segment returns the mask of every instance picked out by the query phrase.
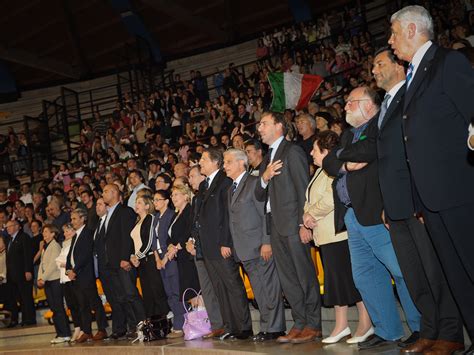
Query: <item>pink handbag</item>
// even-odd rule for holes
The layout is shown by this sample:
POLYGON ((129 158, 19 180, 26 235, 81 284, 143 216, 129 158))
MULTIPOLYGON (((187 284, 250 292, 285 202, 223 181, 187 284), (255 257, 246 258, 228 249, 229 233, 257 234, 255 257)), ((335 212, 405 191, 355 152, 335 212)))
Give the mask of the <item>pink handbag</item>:
POLYGON ((194 308, 189 312, 187 308, 185 302, 185 294, 189 291, 193 291, 198 297, 202 293, 197 291, 191 288, 187 288, 183 293, 182 299, 183 305, 186 311, 184 318, 183 333, 184 331, 184 340, 191 340, 200 338, 205 335, 211 333, 211 325, 209 320, 208 315, 205 309, 201 310, 195 309, 194 308))

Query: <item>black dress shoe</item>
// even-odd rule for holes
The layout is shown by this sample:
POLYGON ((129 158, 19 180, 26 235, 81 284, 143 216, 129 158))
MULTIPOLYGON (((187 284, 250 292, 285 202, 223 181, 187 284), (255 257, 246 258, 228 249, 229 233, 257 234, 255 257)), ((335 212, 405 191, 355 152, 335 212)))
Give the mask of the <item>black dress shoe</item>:
POLYGON ((399 348, 405 348, 413 344, 420 339, 420 335, 418 331, 414 331, 406 340, 402 341, 399 341, 397 344, 399 348))
POLYGON ((18 326, 18 322, 16 321, 11 321, 9 325, 8 324, 7 328, 13 328, 17 326, 18 326))
POLYGON ((37 322, 35 321, 26 321, 19 324, 23 327, 29 326, 33 326, 37 324, 37 322))
POLYGON ((126 338, 130 340, 133 340, 137 338, 137 333, 133 331, 130 331, 126 333, 126 338))
POLYGON ((252 337, 253 337, 253 331, 251 330, 246 330, 239 333, 235 334, 235 338, 240 340, 244 340, 249 338, 252 337))
POLYGON ((285 336, 285 332, 281 331, 283 332, 261 332, 256 335, 255 334, 252 338, 253 341, 260 342, 272 340, 274 340, 281 336, 285 336))
POLYGON ((230 332, 225 332, 225 333, 220 336, 219 335, 219 340, 230 340, 235 339, 235 334, 230 332))
POLYGON ((363 342, 358 343, 358 348, 361 350, 370 349, 381 346, 394 344, 394 341, 385 340, 377 335, 373 335, 367 340, 363 342))
POLYGON ((113 340, 123 340, 127 339, 127 333, 125 332, 121 332, 119 333, 112 333, 109 337, 108 339, 113 340))
POLYGON ((463 354, 464 355, 474 355, 474 344, 470 346, 463 354))

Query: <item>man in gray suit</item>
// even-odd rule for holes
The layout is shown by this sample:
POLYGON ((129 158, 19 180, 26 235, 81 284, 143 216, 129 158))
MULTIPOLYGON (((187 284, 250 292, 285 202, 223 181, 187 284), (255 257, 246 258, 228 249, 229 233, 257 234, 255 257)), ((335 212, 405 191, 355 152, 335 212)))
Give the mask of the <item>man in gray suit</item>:
POLYGON ((264 231, 264 217, 263 202, 257 201, 255 194, 255 185, 259 182, 259 178, 251 175, 247 172, 248 166, 248 159, 246 154, 243 150, 235 149, 229 149, 224 154, 224 169, 227 176, 233 180, 233 184, 228 192, 229 225, 235 250, 234 257, 242 262, 245 270, 249 276, 260 313, 260 332, 253 337, 253 341, 263 341, 276 339, 280 336, 285 335, 285 318, 281 287, 276 268, 272 255, 272 249, 270 243, 270 236, 264 231))
POLYGON ((311 231, 304 227, 302 218, 305 200, 305 191, 309 181, 309 169, 308 162, 303 150, 285 139, 287 128, 285 119, 281 113, 271 112, 264 112, 261 118, 258 129, 263 142, 269 145, 269 150, 260 167, 260 181, 255 186, 255 193, 258 201, 265 201, 265 212, 267 232, 271 237, 271 243, 275 261, 283 291, 292 309, 292 313, 295 324, 286 336, 279 337, 276 342, 285 343, 302 343, 316 340, 322 336, 321 325, 321 299, 319 291, 319 285, 310 252, 310 247, 305 243, 312 238, 311 231))

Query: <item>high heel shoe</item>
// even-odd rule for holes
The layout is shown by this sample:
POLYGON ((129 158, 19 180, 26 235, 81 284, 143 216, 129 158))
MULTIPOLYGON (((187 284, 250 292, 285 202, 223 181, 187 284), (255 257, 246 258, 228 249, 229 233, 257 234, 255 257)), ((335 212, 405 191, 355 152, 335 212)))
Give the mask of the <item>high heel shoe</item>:
POLYGON ((353 337, 346 340, 346 343, 351 344, 356 344, 360 342, 362 342, 366 340, 372 335, 374 334, 374 329, 375 328, 371 327, 370 328, 364 335, 356 337, 353 337))
POLYGON ((346 328, 336 335, 325 338, 322 341, 322 343, 329 344, 337 343, 338 342, 345 337, 350 335, 351 333, 351 331, 349 327, 346 327, 346 328))

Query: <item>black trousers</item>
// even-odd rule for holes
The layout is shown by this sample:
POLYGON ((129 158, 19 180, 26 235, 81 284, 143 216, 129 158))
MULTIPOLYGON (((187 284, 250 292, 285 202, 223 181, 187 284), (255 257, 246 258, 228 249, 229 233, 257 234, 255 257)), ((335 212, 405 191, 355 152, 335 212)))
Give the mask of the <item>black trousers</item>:
POLYGON ((244 331, 252 330, 252 323, 245 288, 239 273, 239 266, 232 257, 224 259, 203 259, 218 300, 225 331, 232 333, 240 333, 244 331))
POLYGON ((54 326, 58 337, 70 337, 71 335, 68 319, 65 312, 63 299, 64 299, 62 290, 59 279, 51 281, 45 281, 45 291, 48 303, 50 308, 53 312, 53 316, 54 326))
POLYGON ((450 289, 432 242, 426 230, 425 226, 414 217, 405 220, 395 221, 389 220, 389 230, 393 246, 410 295, 415 305, 421 314, 420 337, 433 340, 439 339, 456 342, 464 342, 462 322, 450 289))
POLYGON ((112 333, 121 334, 127 332, 127 325, 126 316, 128 307, 125 302, 124 293, 117 269, 114 269, 99 265, 99 277, 107 300, 112 309, 112 333))
POLYGON ((169 312, 169 308, 160 270, 157 269, 154 255, 150 255, 140 260, 140 264, 138 270, 142 292, 144 308, 145 308, 146 317, 150 318, 153 316, 164 316, 169 312))
POLYGON ((474 227, 474 203, 470 204, 461 206, 437 212, 431 211, 424 207, 422 209, 424 220, 435 249, 439 258, 445 275, 456 303, 460 312, 471 341, 474 342, 474 256, 474 239, 473 235, 474 227))
POLYGON ((135 331, 137 323, 147 318, 146 317, 143 302, 136 286, 137 276, 136 269, 132 267, 131 271, 126 271, 120 268, 118 271, 119 280, 122 288, 122 292, 117 296, 119 297, 118 302, 124 305, 126 310, 126 314, 127 324, 130 330, 135 331))
POLYGON ((18 304, 19 302, 22 315, 22 323, 36 323, 36 315, 33 298, 33 281, 18 281, 7 278, 7 291, 9 295, 8 300, 6 304, 6 309, 11 312, 11 322, 18 322, 18 314, 19 316, 18 304))
POLYGON ((95 282, 92 282, 85 285, 82 285, 76 281, 72 281, 74 289, 76 293, 79 302, 81 318, 81 330, 88 335, 92 333, 91 325, 92 321, 92 311, 94 311, 98 330, 105 331, 108 325, 105 312, 101 300, 98 295, 97 288, 95 282))
POLYGON ((73 321, 74 327, 81 327, 81 316, 79 306, 79 302, 73 286, 73 282, 67 282, 61 285, 62 289, 67 306, 71 313, 71 317, 73 321))

